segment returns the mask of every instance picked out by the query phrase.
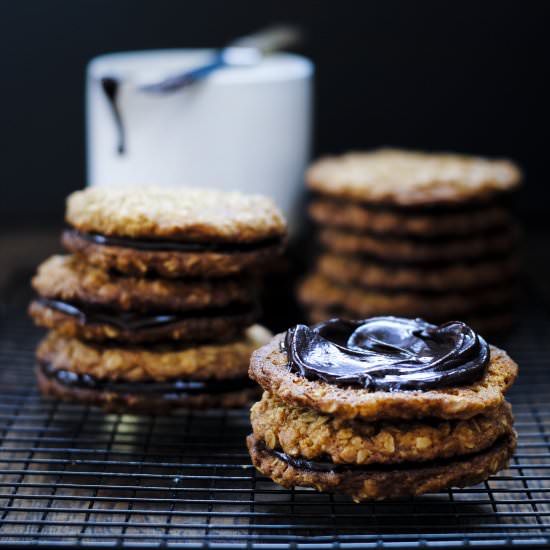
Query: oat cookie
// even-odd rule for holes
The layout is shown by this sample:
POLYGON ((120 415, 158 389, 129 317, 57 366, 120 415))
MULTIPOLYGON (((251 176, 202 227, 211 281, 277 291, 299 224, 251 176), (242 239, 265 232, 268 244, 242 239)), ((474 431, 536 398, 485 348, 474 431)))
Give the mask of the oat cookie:
POLYGON ((210 280, 204 279, 176 279, 142 278, 119 275, 96 267, 72 255, 56 255, 49 258, 39 266, 37 274, 32 281, 32 286, 41 297, 91 306, 102 306, 113 310, 132 311, 181 311, 224 306, 237 303, 251 303, 257 296, 257 286, 254 278, 244 276, 210 280))
POLYGON ((258 308, 252 305, 246 305, 222 308, 215 308, 177 312, 127 312, 123 313, 99 310, 88 310, 83 306, 76 306, 72 304, 39 298, 31 302, 28 312, 37 325, 54 330, 65 336, 100 342, 108 342, 143 343, 170 340, 190 342, 223 341, 238 337, 242 330, 256 321, 259 315, 258 308))
POLYGON ((479 483, 506 466, 512 455, 516 445, 516 436, 513 432, 501 438, 489 448, 479 453, 464 455, 453 459, 417 464, 409 464, 404 468, 371 466, 328 471, 317 471, 307 467, 303 462, 295 459, 286 460, 267 448, 251 434, 248 438, 247 444, 254 466, 262 473, 281 485, 288 488, 298 486, 313 487, 320 491, 347 494, 355 501, 392 499, 419 495, 424 493, 437 491, 454 486, 462 487, 479 483))
POLYGON ((239 243, 260 241, 266 239, 284 237, 286 230, 284 219, 272 200, 262 196, 195 188, 90 187, 73 193, 67 199, 66 221, 80 232, 131 238, 160 239, 189 242, 220 242, 239 243))
POLYGON ((318 258, 317 265, 318 272, 334 282, 344 285, 355 285, 376 290, 393 290, 443 292, 452 293, 458 291, 486 287, 515 279, 519 271, 519 261, 517 255, 511 255, 502 259, 471 264, 463 263, 456 263, 436 269, 426 269, 419 266, 394 266, 374 261, 362 260, 354 257, 325 253, 318 258))
POLYGON ((354 321, 336 318, 314 327, 299 324, 274 337, 271 342, 253 353, 248 374, 264 388, 264 396, 251 409, 252 434, 246 439, 254 467, 284 487, 302 486, 351 496, 356 501, 416 496, 427 492, 478 483, 505 467, 517 444, 511 409, 503 394, 516 378, 517 366, 503 351, 490 345, 463 322, 455 321, 436 326, 421 319, 382 316, 354 321))
POLYGON ((480 451, 489 447, 502 435, 511 432, 513 424, 510 404, 506 403, 487 413, 477 415, 467 420, 440 420, 404 422, 394 421, 365 422, 358 418, 350 420, 318 412, 310 408, 292 406, 265 392, 261 400, 251 408, 251 423, 256 440, 263 441, 268 449, 280 450, 290 456, 310 460, 327 459, 336 464, 388 464, 412 461, 417 462, 446 458, 480 451))
POLYGON ((90 240, 90 236, 74 230, 65 230, 62 236, 62 243, 67 250, 80 256, 89 262, 105 270, 115 270, 121 273, 136 276, 155 275, 168 278, 191 277, 227 277, 247 271, 257 271, 269 269, 283 251, 284 243, 278 240, 263 242, 245 249, 234 248, 220 251, 205 247, 201 250, 197 249, 181 251, 176 249, 154 250, 137 249, 134 242, 125 241, 122 245, 119 240, 116 245, 99 243, 90 240))
POLYGON ((307 184, 311 190, 333 197, 377 204, 387 204, 402 207, 458 204, 470 201, 484 201, 517 188, 521 180, 521 173, 518 167, 510 161, 489 159, 448 153, 426 153, 385 149, 368 152, 359 152, 322 158, 312 164, 306 175, 307 184))
POLYGON ((462 292, 451 292, 444 294, 424 294, 412 291, 395 291, 371 290, 358 287, 341 285, 333 282, 320 274, 312 274, 304 280, 298 290, 299 299, 305 305, 323 309, 339 308, 349 313, 354 318, 359 319, 373 316, 389 314, 411 317, 425 317, 436 320, 446 320, 462 317, 478 310, 494 308, 512 303, 516 294, 515 287, 509 284, 502 284, 478 291, 462 292))
POLYGON ((490 362, 484 375, 480 380, 467 385, 423 391, 373 391, 361 388, 341 387, 318 380, 309 380, 289 370, 287 352, 281 349, 281 344, 284 340, 284 332, 275 336, 270 343, 252 353, 249 375, 262 386, 264 390, 275 396, 280 400, 293 406, 311 408, 321 413, 330 414, 345 419, 352 419, 360 417, 365 421, 373 421, 394 419, 405 420, 433 417, 441 419, 468 419, 480 414, 485 414, 501 406, 504 400, 504 393, 513 383, 517 375, 517 365, 503 350, 490 346, 490 362))
POLYGON ((270 338, 269 331, 258 325, 249 328, 243 336, 233 342, 188 346, 169 344, 158 344, 145 347, 109 346, 87 343, 75 338, 67 338, 54 331, 50 332, 37 348, 37 361, 36 375, 41 392, 45 395, 67 400, 101 406, 108 411, 117 412, 166 413, 179 408, 237 407, 244 406, 257 396, 259 390, 246 375, 250 355, 253 350, 270 338))
POLYGON ((247 371, 251 352, 269 340, 271 334, 260 325, 254 325, 246 330, 243 336, 233 342, 187 346, 172 344, 160 344, 144 347, 102 346, 84 342, 75 338, 68 338, 54 331, 49 332, 39 345, 36 351, 38 362, 49 365, 55 370, 63 370, 104 380, 135 382, 148 380, 163 381, 179 378, 190 378, 194 380, 221 379, 244 376, 247 371))
POLYGON ((320 233, 320 241, 332 253, 360 255, 379 259, 388 262, 418 264, 428 264, 436 262, 445 262, 449 263, 464 260, 486 260, 495 256, 500 257, 511 252, 517 244, 519 239, 519 230, 517 226, 511 226, 493 234, 452 239, 447 241, 430 241, 394 238, 383 238, 331 229, 323 229, 320 233))
POLYGON ((90 188, 72 194, 67 201, 66 221, 73 227, 63 233, 63 244, 70 251, 86 258, 88 262, 104 269, 113 269, 126 274, 136 275, 155 274, 165 277, 221 277, 266 267, 281 254, 286 230, 284 219, 271 200, 265 197, 227 192, 186 188, 174 189, 152 188, 90 188))
POLYGON ((39 365, 36 369, 36 375, 39 388, 43 395, 63 400, 98 406, 103 408, 106 412, 121 413, 156 414, 166 414, 181 408, 203 409, 212 408, 233 408, 247 406, 258 394, 257 387, 248 386, 245 378, 241 379, 242 387, 222 392, 190 393, 183 392, 166 394, 159 392, 149 391, 145 393, 137 393, 129 388, 124 391, 108 389, 97 389, 85 386, 67 385, 59 381, 56 377, 49 376, 39 365))
POLYGON ((320 225, 354 231, 391 236, 408 236, 412 235, 424 237, 454 237, 458 235, 467 235, 484 232, 497 227, 505 227, 511 223, 513 218, 508 208, 500 205, 487 205, 481 208, 473 208, 442 214, 436 214, 432 211, 407 213, 407 211, 400 211, 371 208, 361 204, 347 201, 339 201, 331 199, 316 198, 309 204, 309 213, 313 220, 320 225))

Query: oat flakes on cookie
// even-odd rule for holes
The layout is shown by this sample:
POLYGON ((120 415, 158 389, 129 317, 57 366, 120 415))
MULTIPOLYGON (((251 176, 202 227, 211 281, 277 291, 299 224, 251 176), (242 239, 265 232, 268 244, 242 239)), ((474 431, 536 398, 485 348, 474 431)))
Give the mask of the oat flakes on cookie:
POLYGON ((247 441, 253 464, 264 474, 285 487, 304 486, 323 491, 347 494, 357 501, 405 497, 481 482, 505 467, 513 452, 516 440, 511 409, 503 397, 517 375, 517 366, 504 351, 492 346, 465 324, 457 321, 437 326, 418 319, 377 317, 358 321, 334 319, 312 327, 298 325, 279 335, 252 355, 249 373, 264 389, 264 397, 251 410, 252 433, 247 441))
POLYGON ((125 276, 98 268, 72 255, 54 255, 38 266, 37 273, 32 280, 32 287, 42 298, 80 304, 87 304, 92 307, 123 311, 183 311, 224 307, 239 303, 252 303, 257 297, 257 279, 247 274, 221 279, 202 279, 192 278, 166 279, 155 277, 147 277, 125 276))
POLYGON ((89 262, 106 269, 115 269, 124 273, 141 275, 152 272, 165 277, 215 277, 231 275, 247 270, 264 268, 281 254, 286 227, 283 217, 270 199, 260 196, 193 188, 164 189, 160 188, 139 188, 133 189, 100 187, 87 189, 73 193, 67 200, 66 222, 72 227, 63 233, 63 244, 70 251, 85 257, 89 262))
POLYGON ((40 265, 32 283, 39 296, 29 306, 29 313, 36 323, 66 336, 96 341, 112 341, 136 343, 153 342, 165 339, 198 342, 235 338, 258 318, 257 287, 254 278, 243 276, 213 280, 201 279, 176 279, 142 278, 134 276, 122 276, 91 265, 74 256, 53 256, 40 265))
POLYGON ((334 310, 340 308, 350 313, 351 318, 356 318, 389 314, 426 317, 432 320, 447 320, 454 318, 474 315, 480 311, 497 310, 509 305, 515 297, 514 286, 508 283, 495 285, 484 289, 459 292, 454 290, 444 293, 423 293, 412 290, 386 289, 371 289, 358 286, 349 286, 336 283, 322 275, 314 275, 307 276, 298 289, 298 295, 302 303, 314 309, 334 310))
POLYGON ((214 343, 190 346, 163 343, 145 347, 136 346, 130 347, 103 346, 67 337, 52 331, 40 343, 36 352, 38 363, 36 371, 40 389, 44 395, 101 406, 108 411, 157 412, 167 412, 181 408, 228 407, 243 406, 257 395, 257 388, 246 375, 251 352, 270 339, 270 332, 258 325, 253 325, 239 339, 226 343, 214 343))
POLYGON ((320 241, 329 251, 339 254, 345 254, 360 258, 373 258, 388 264, 399 265, 430 265, 436 269, 444 265, 459 261, 474 263, 489 260, 506 258, 515 253, 520 236, 520 231, 517 225, 512 225, 494 233, 461 237, 440 241, 421 240, 389 237, 385 238, 364 234, 341 231, 330 228, 322 229, 320 233, 320 241))
POLYGON ((397 211, 390 209, 369 208, 363 204, 333 199, 318 198, 312 201, 309 207, 309 214, 318 225, 357 232, 363 232, 375 235, 395 236, 419 236, 429 238, 455 237, 459 235, 470 235, 507 227, 513 220, 511 213, 505 205, 497 204, 484 205, 480 207, 469 206, 459 210, 442 213, 436 216, 434 210, 401 209, 397 211))
POLYGON ((186 189, 91 188, 70 195, 67 205, 67 221, 72 227, 63 234, 63 243, 74 254, 53 256, 40 265, 32 284, 38 296, 29 305, 29 313, 37 325, 51 330, 38 347, 36 375, 41 392, 47 396, 100 406, 109 411, 162 413, 182 408, 229 407, 244 406, 257 396, 259 388, 245 375, 251 352, 271 337, 267 330, 257 325, 262 270, 282 252, 286 229, 282 217, 269 199, 232 193, 186 189))
POLYGON ((366 289, 379 290, 408 291, 450 293, 482 288, 514 280, 519 272, 519 257, 513 256, 471 264, 459 261, 441 266, 437 270, 416 265, 389 265, 373 259, 369 260, 326 252, 317 258, 317 272, 329 279, 342 285, 350 285, 366 289))
POLYGON ((449 153, 427 153, 386 149, 321 158, 310 166, 306 178, 308 187, 314 194, 308 210, 317 227, 321 256, 306 285, 298 291, 308 319, 328 319, 331 311, 350 318, 380 314, 424 316, 429 320, 482 319, 476 326, 501 331, 512 327, 518 288, 514 281, 520 266, 521 231, 513 212, 513 193, 521 186, 521 170, 513 162, 449 153), (323 290, 319 300, 319 278, 327 278, 341 287, 323 290))
POLYGON ((482 201, 491 199, 496 195, 509 192, 517 188, 521 181, 521 172, 515 164, 507 160, 494 160, 478 157, 447 153, 427 153, 389 149, 382 149, 374 151, 350 153, 339 156, 325 157, 314 162, 307 172, 306 178, 309 189, 327 196, 358 201, 366 203, 383 204, 401 207, 444 205, 454 205, 472 201, 482 201))

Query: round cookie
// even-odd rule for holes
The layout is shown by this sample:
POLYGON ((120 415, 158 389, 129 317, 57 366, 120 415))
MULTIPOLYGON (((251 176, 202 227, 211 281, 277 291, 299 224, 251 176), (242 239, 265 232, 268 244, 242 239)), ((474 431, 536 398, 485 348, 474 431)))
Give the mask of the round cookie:
POLYGON ((87 261, 105 270, 115 270, 121 273, 138 276, 153 275, 170 278, 189 277, 227 277, 247 271, 256 271, 267 269, 282 253, 284 246, 281 242, 275 241, 263 242, 246 250, 236 249, 227 249, 223 251, 212 250, 208 247, 203 247, 203 250, 180 250, 171 245, 162 250, 145 250, 136 248, 136 242, 117 240, 117 245, 94 242, 89 235, 72 230, 65 230, 62 235, 63 246, 69 251, 83 257, 87 261))
POLYGON ((286 233, 285 223, 280 213, 270 199, 258 196, 201 189, 181 188, 177 189, 145 188, 132 189, 99 187, 73 193, 67 200, 66 220, 74 228, 63 232, 63 245, 70 251, 84 257, 90 262, 104 269, 114 269, 122 273, 136 275, 155 274, 165 277, 220 277, 265 268, 281 254, 286 233))
POLYGON ((513 219, 509 209, 499 205, 488 205, 481 208, 472 208, 464 211, 448 212, 443 215, 439 215, 429 210, 425 213, 413 211, 412 213, 402 210, 398 211, 370 208, 362 204, 331 199, 317 198, 309 204, 309 214, 319 225, 360 232, 390 236, 401 236, 438 237, 477 234, 499 227, 505 227, 511 223, 513 219))
POLYGON ((251 408, 251 423, 256 440, 263 441, 268 449, 279 450, 292 457, 310 460, 327 460, 336 464, 392 464, 410 461, 417 462, 448 458, 481 451, 489 447, 501 436, 512 431, 513 421, 510 404, 506 403, 495 409, 466 420, 441 420, 404 422, 394 421, 364 422, 359 419, 349 420, 321 413, 309 408, 292 406, 265 392, 261 400, 251 408))
POLYGON ((246 375, 251 354, 255 349, 269 341, 271 334, 258 324, 247 329, 241 337, 233 342, 197 345, 192 347, 173 344, 160 344, 144 347, 106 347, 63 336, 55 331, 50 331, 37 348, 36 355, 39 362, 50 365, 55 370, 66 370, 104 380, 135 382, 151 380, 162 381, 176 378, 211 379, 222 379, 246 375))
POLYGON ((242 387, 234 391, 228 390, 218 393, 199 393, 193 394, 182 392, 156 395, 149 393, 144 395, 130 391, 112 391, 103 389, 99 390, 86 387, 69 386, 61 382, 57 378, 47 375, 39 365, 36 369, 36 376, 39 389, 43 395, 57 399, 101 407, 107 412, 115 413, 160 414, 166 414, 178 409, 186 408, 193 409, 228 408, 239 408, 249 405, 258 395, 258 387, 247 387, 246 379, 242 379, 242 387))
POLYGON ((474 383, 457 387, 444 388, 425 391, 373 391, 363 388, 341 387, 318 380, 309 380, 289 370, 287 353, 280 347, 285 338, 283 333, 274 337, 271 342, 254 352, 251 358, 249 376, 256 381, 268 392, 284 402, 294 406, 311 408, 319 412, 334 415, 344 419, 360 418, 365 421, 372 421, 393 419, 406 420, 433 417, 443 419, 468 419, 501 406, 504 400, 504 393, 513 383, 517 375, 517 365, 505 352, 493 346, 490 347, 490 362, 483 377, 474 383))
POLYGON ((517 226, 510 226, 501 231, 491 234, 459 238, 446 241, 430 241, 394 238, 383 238, 331 229, 323 229, 320 233, 320 242, 330 251, 337 254, 360 255, 371 258, 376 258, 386 262, 416 264, 453 263, 463 260, 483 260, 508 254, 513 250, 519 239, 519 231, 517 226))
POLYGON ((381 500, 414 496, 455 486, 461 487, 479 483, 506 466, 512 455, 516 445, 516 436, 514 431, 498 440, 494 445, 482 452, 463 456, 447 461, 438 461, 408 466, 404 469, 373 467, 343 468, 342 470, 318 471, 311 468, 309 462, 282 456, 268 449, 251 434, 247 439, 247 444, 254 466, 262 473, 281 485, 288 488, 298 486, 313 487, 318 490, 349 495, 356 502, 367 500, 381 500))
POLYGON ((62 399, 101 406, 108 411, 128 411, 152 413, 162 413, 179 408, 228 407, 244 406, 258 394, 258 389, 246 375, 250 353, 269 338, 269 333, 258 325, 249 328, 241 339, 232 343, 188 347, 161 345, 145 348, 108 347, 94 346, 75 339, 69 339, 52 332, 41 342, 37 350, 38 365, 36 371, 39 386, 43 394, 62 399))
POLYGON ((123 276, 96 267, 72 255, 56 255, 49 258, 38 267, 37 275, 32 279, 32 285, 39 295, 45 298, 92 306, 99 306, 122 311, 183 311, 214 307, 222 307, 238 303, 251 303, 257 296, 257 286, 255 280, 250 277, 235 277, 223 279, 166 279, 123 276))
POLYGON ((402 207, 459 205, 471 201, 486 201, 496 196, 516 189, 521 181, 521 172, 515 164, 506 160, 493 160, 477 157, 445 153, 425 153, 387 149, 368 152, 359 152, 322 158, 312 164, 305 178, 310 189, 327 196, 367 203, 391 205, 402 207))
POLYGON ((318 259, 317 266, 318 272, 334 282, 346 285, 356 285, 373 289, 430 291, 431 292, 454 292, 464 289, 480 288, 512 280, 517 276, 519 269, 519 261, 516 255, 490 261, 471 264, 457 263, 444 266, 439 269, 425 269, 421 267, 401 266, 393 266, 381 263, 328 253, 324 253, 318 259))
POLYGON ((31 302, 28 312, 37 325, 54 330, 66 337, 72 337, 99 342, 124 342, 132 344, 173 340, 190 342, 223 341, 238 337, 244 328, 257 320, 259 314, 258 307, 251 305, 245 305, 238 307, 217 308, 160 314, 154 313, 114 312, 88 311, 84 308, 56 300, 36 299, 31 302))
POLYGON ((271 199, 263 196, 194 188, 126 187, 90 187, 73 193, 67 198, 66 222, 82 233, 96 233, 109 236, 203 243, 217 242, 234 243, 253 243, 267 239, 284 237, 286 230, 284 219, 271 199))
POLYGON ((475 292, 436 294, 424 294, 416 292, 387 292, 337 284, 318 274, 313 274, 304 280, 298 291, 299 299, 304 305, 324 309, 338 308, 350 313, 353 318, 361 319, 372 316, 390 314, 411 317, 425 317, 438 320, 448 320, 454 317, 466 315, 479 310, 494 308, 512 303, 516 293, 514 286, 509 284, 499 285, 475 292))

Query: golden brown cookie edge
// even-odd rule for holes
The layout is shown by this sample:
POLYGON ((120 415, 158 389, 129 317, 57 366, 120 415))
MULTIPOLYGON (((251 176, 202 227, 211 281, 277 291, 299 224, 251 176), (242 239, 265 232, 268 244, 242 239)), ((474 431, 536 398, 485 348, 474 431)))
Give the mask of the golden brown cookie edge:
POLYGON ((286 222, 273 200, 265 196, 196 188, 119 187, 89 187, 72 193, 66 200, 66 222, 81 231, 133 238, 150 238, 210 242, 253 242, 275 237, 283 237, 286 233, 286 222))
POLYGON ((216 307, 222 307, 237 303, 249 303, 255 300, 257 295, 257 280, 251 276, 240 276, 216 279, 168 279, 135 277, 118 275, 92 265, 73 255, 53 255, 40 264, 32 281, 32 286, 39 295, 45 298, 104 307, 115 310, 128 311, 180 311, 216 307))
POLYGON ((216 343, 196 344, 183 346, 166 344, 144 347, 134 346, 130 347, 104 346, 66 337, 56 331, 50 331, 40 342, 36 351, 38 361, 49 365, 55 370, 66 370, 79 374, 86 374, 99 379, 119 380, 131 382, 156 380, 164 381, 176 378, 211 379, 219 379, 246 376, 251 353, 270 339, 270 332, 260 325, 253 325, 237 340, 225 343, 216 343))
POLYGON ((77 388, 64 385, 52 378, 46 377, 38 366, 35 371, 39 389, 42 395, 66 401, 101 407, 105 412, 116 413, 165 414, 172 412, 178 409, 236 408, 250 404, 258 395, 259 391, 256 387, 246 388, 232 392, 216 394, 206 394, 188 395, 177 399, 153 398, 136 394, 123 394, 87 388, 77 388))
POLYGON ((359 417, 369 421, 388 419, 408 420, 418 418, 467 419, 500 406, 504 400, 504 394, 513 383, 517 375, 517 364, 502 350, 491 345, 491 359, 485 376, 479 381, 467 386, 421 391, 373 392, 365 389, 345 388, 315 380, 308 380, 289 371, 286 354, 280 350, 280 345, 284 338, 284 333, 279 333, 269 343, 255 351, 251 356, 249 376, 261 385, 264 390, 293 405, 312 408, 320 412, 347 418, 359 417))
POLYGON ((513 426, 511 406, 505 401, 497 408, 465 420, 441 420, 428 422, 416 421, 402 422, 397 419, 393 421, 365 422, 361 420, 345 420, 304 407, 297 407, 283 402, 265 392, 262 397, 251 409, 251 424, 255 438, 264 441, 268 449, 278 449, 293 457, 299 457, 309 460, 330 460, 336 464, 394 464, 402 462, 422 462, 452 457, 481 451, 491 446, 500 436, 511 431, 513 426))
POLYGON ((28 313, 37 325, 57 332, 66 336, 96 342, 115 342, 136 344, 151 343, 169 340, 187 342, 225 341, 238 337, 245 327, 254 323, 258 317, 258 311, 256 307, 245 313, 216 317, 190 317, 168 324, 143 328, 136 330, 125 329, 106 322, 98 322, 88 323, 74 316, 57 310, 34 299, 29 306, 28 313))
POLYGON ((357 502, 368 500, 383 500, 410 497, 454 487, 463 487, 478 484, 506 467, 516 447, 516 433, 512 432, 487 450, 470 457, 464 457, 439 465, 399 470, 359 472, 355 471, 341 472, 319 472, 296 467, 263 449, 252 434, 247 437, 247 444, 253 465, 263 474, 284 487, 289 488, 298 486, 314 488, 319 491, 342 494, 346 494, 357 502))
POLYGON ((91 242, 70 231, 64 231, 62 237, 62 244, 69 251, 80 256, 85 260, 96 266, 105 270, 113 269, 127 275, 142 276, 150 274, 168 278, 191 277, 225 277, 249 271, 259 271, 267 269, 283 252, 285 245, 284 240, 280 243, 245 252, 241 251, 228 253, 220 252, 144 251, 121 246, 99 245, 91 242))

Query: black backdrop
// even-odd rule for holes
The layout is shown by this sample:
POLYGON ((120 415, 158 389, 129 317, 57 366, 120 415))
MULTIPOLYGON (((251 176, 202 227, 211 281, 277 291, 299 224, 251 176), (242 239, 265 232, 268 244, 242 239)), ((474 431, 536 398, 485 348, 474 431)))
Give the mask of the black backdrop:
POLYGON ((527 172, 527 186, 522 198, 522 209, 533 219, 548 208, 549 192, 544 167, 546 139, 532 128, 542 116, 548 100, 536 93, 538 80, 546 69, 544 32, 547 25, 543 2, 477 1, 288 1, 52 0, 2 2, 0 24, 2 66, 0 94, 3 115, 0 127, 2 196, 0 210, 2 222, 60 220, 65 194, 84 185, 84 130, 83 101, 85 63, 95 55, 110 51, 170 47, 201 47, 221 45, 228 40, 274 22, 295 22, 308 31, 308 41, 299 49, 317 63, 316 154, 383 145, 452 150, 516 158, 527 172))

